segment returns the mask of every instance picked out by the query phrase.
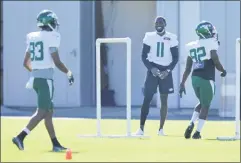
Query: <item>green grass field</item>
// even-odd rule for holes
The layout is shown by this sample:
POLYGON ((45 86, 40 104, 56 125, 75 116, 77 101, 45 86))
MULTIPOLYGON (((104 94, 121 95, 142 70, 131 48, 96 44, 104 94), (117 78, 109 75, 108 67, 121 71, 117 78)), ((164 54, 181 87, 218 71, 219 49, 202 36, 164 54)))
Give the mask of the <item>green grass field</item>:
MULTIPOLYGON (((231 136, 234 131, 234 122, 210 121, 206 123, 202 134, 204 139, 200 140, 187 140, 182 136, 189 121, 167 121, 165 127, 165 131, 168 136, 164 137, 157 137, 157 132, 159 121, 148 120, 146 126, 146 133, 152 137, 149 139, 131 139, 123 138, 119 139, 101 138, 78 138, 77 134, 92 134, 95 132, 96 122, 95 120, 85 119, 72 119, 68 120, 62 119, 55 119, 56 132, 61 143, 66 146, 72 149, 73 153, 73 157, 71 161, 84 162, 90 161, 101 162, 113 161, 150 162, 163 162, 161 161, 170 162, 205 162, 240 162, 240 141, 220 141, 216 140, 216 136, 231 136)), ((18 133, 25 125, 28 121, 28 119, 10 119, 1 117, 1 162, 17 162, 36 161, 41 162, 45 161, 60 162, 70 160, 65 160, 65 153, 55 153, 51 152, 52 146, 43 122, 25 139, 25 151, 19 151, 11 142, 12 137, 18 133)), ((123 134, 125 131, 126 124, 124 120, 103 120, 102 123, 103 129, 103 133, 108 134, 123 134)), ((133 120, 132 125, 133 133, 138 127, 139 121, 133 120)))

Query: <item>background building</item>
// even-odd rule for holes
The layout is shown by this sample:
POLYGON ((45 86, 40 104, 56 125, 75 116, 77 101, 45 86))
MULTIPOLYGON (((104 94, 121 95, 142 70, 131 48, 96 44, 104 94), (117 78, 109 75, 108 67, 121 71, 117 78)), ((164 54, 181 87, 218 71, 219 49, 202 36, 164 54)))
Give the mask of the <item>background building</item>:
MULTIPOLYGON (((219 52, 220 60, 228 71, 228 75, 225 83, 231 93, 221 101, 221 79, 217 72, 216 79, 216 95, 212 104, 211 109, 217 109, 226 107, 232 111, 235 107, 234 103, 235 97, 235 42, 236 38, 240 37, 240 1, 104 1, 100 2, 86 1, 67 1, 51 2, 45 1, 33 2, 27 1, 23 2, 9 1, 3 1, 3 68, 4 72, 3 85, 3 105, 7 106, 30 107, 35 106, 36 98, 33 91, 25 90, 25 85, 28 79, 29 75, 22 66, 22 62, 26 46, 25 37, 28 32, 37 30, 36 23, 36 17, 39 12, 44 9, 49 9, 54 11, 58 15, 60 23, 60 32, 62 37, 60 50, 60 54, 62 59, 74 73, 76 81, 73 87, 69 87, 65 76, 57 70, 55 74, 55 85, 56 89, 54 102, 57 107, 70 107, 95 106, 95 39, 99 37, 130 37, 132 41, 132 106, 141 106, 143 98, 142 89, 144 82, 146 70, 141 60, 141 54, 142 42, 145 32, 154 30, 154 20, 157 15, 161 15, 165 17, 167 21, 167 30, 171 32, 176 33, 180 42, 180 60, 173 73, 174 79, 175 93, 170 96, 169 100, 170 102, 169 107, 173 109, 188 108, 193 108, 197 101, 191 86, 189 77, 186 87, 187 89, 187 94, 181 101, 178 97, 178 86, 185 67, 185 60, 186 56, 184 48, 185 44, 197 38, 194 30, 197 24, 202 20, 206 20, 211 22, 216 26, 221 44, 219 52)), ((107 45, 105 49, 106 59, 107 81, 109 88, 115 91, 114 97, 117 106, 125 106, 126 102, 126 86, 125 82, 126 76, 126 53, 125 46, 120 44, 114 45, 107 45)))

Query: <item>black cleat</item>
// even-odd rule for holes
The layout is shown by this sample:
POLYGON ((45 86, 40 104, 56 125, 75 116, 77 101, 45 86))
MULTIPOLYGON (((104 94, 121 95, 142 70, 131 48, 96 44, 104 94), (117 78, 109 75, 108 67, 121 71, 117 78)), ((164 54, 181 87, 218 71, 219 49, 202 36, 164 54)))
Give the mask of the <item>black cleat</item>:
POLYGON ((187 128, 184 135, 186 139, 189 139, 191 136, 191 134, 194 128, 194 123, 191 123, 187 128))
POLYGON ((201 137, 200 132, 197 131, 193 134, 192 138, 195 139, 201 139, 201 137))
POLYGON ((53 152, 61 152, 66 150, 68 149, 64 147, 60 145, 61 146, 53 146, 53 152))
POLYGON ((19 137, 14 137, 12 140, 13 143, 17 146, 19 150, 24 150, 24 146, 23 141, 18 138, 19 137))

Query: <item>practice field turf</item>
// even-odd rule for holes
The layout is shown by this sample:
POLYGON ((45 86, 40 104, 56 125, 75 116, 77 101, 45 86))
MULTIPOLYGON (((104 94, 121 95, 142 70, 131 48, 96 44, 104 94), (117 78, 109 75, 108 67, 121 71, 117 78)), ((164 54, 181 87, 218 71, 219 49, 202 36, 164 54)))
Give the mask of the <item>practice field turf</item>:
MULTIPOLYGON (((183 136, 188 121, 166 121, 165 131, 168 136, 164 137, 157 137, 157 132, 159 121, 148 120, 146 126, 146 133, 152 137, 149 139, 140 139, 136 138, 132 139, 123 138, 119 139, 101 138, 78 138, 77 134, 91 134, 95 132, 96 122, 95 120, 85 119, 55 119, 56 132, 61 143, 66 146, 72 149, 73 153, 73 157, 71 161, 75 161, 80 162, 85 161, 93 161, 97 162, 110 161, 124 161, 147 162, 162 161, 169 162, 194 162, 198 161, 219 162, 240 162, 240 141, 220 141, 216 140, 216 136, 232 136, 234 129, 234 122, 210 121, 206 123, 202 134, 204 139, 200 140, 186 140, 183 136)), ((10 119, 1 117, 1 161, 5 162, 9 161, 13 162, 38 161, 51 161, 55 162, 70 161, 65 159, 65 153, 55 153, 51 152, 52 146, 44 126, 43 121, 25 140, 25 151, 19 151, 12 143, 11 139, 15 135, 23 128, 28 121, 28 119, 13 118, 10 119)), ((103 132, 107 134, 122 134, 125 132, 126 122, 123 120, 102 120, 103 132)), ((133 120, 132 125, 133 133, 138 128, 139 121, 133 120)))

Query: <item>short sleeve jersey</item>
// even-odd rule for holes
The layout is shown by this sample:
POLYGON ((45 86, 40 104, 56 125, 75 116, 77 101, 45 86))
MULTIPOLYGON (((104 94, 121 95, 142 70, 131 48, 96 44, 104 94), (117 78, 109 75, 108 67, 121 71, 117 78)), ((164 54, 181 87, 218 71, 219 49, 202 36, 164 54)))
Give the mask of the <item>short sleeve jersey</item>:
POLYGON ((147 60, 156 64, 164 66, 168 66, 172 61, 172 57, 171 53, 170 48, 177 46, 178 46, 179 43, 176 35, 169 32, 167 32, 162 36, 158 35, 155 31, 153 32, 147 32, 143 40, 143 43, 149 46, 150 46, 150 51, 148 54, 147 60))
POLYGON ((43 69, 54 68, 55 66, 51 56, 50 49, 51 48, 53 47, 58 49, 60 46, 60 42, 61 38, 59 33, 54 31, 48 32, 50 31, 40 31, 36 32, 32 32, 26 35, 27 39, 26 44, 27 42, 27 48, 31 55, 31 63, 32 69, 43 69))
POLYGON ((190 42, 191 43, 186 44, 186 51, 189 57, 191 57, 193 62, 193 74, 194 76, 198 76, 208 80, 215 80, 215 66, 211 58, 211 50, 218 50, 219 47, 218 42, 215 38, 210 38, 208 39, 202 39, 190 42))

